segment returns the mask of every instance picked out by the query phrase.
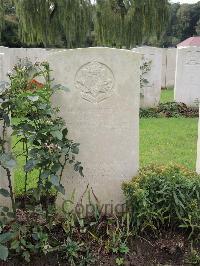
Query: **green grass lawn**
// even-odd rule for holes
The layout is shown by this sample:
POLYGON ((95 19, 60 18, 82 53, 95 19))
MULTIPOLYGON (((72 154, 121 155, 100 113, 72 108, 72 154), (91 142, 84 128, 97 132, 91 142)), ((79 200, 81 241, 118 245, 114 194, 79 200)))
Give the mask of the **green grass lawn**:
MULTIPOLYGON (((18 166, 15 170, 14 175, 14 181, 15 193, 18 195, 22 194, 24 191, 25 178, 23 170, 23 167, 25 163, 25 159, 23 156, 19 156, 18 158, 17 156, 18 166)), ((27 189, 29 189, 35 187, 37 183, 37 177, 36 179, 37 173, 37 171, 34 171, 30 173, 28 179, 28 185, 27 189)), ((15 153, 17 154, 21 154, 22 152, 22 145, 21 143, 17 145, 16 144, 15 153)), ((17 142, 17 138, 15 137, 13 137, 12 141, 13 145, 17 142)))
POLYGON ((167 90, 162 90, 161 97, 160 101, 161 103, 172 102, 174 98, 174 90, 172 89, 165 89, 167 90))
POLYGON ((182 164, 192 169, 195 169, 196 158, 197 138, 198 131, 197 130, 198 123, 198 119, 194 118, 152 118, 148 119, 140 119, 140 165, 144 166, 151 163, 162 164, 175 163, 182 164))

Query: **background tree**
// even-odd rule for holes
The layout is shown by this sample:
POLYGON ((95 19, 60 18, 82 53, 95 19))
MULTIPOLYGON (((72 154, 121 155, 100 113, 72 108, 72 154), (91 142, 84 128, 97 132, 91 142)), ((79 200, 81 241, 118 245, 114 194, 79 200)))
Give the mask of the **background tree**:
POLYGON ((1 41, 1 45, 12 47, 18 47, 22 46, 22 44, 19 38, 18 33, 18 20, 17 20, 15 7, 12 0, 3 0, 3 5, 1 5, 1 7, 4 11, 3 13, 3 17, 1 18, 4 23, 2 30, 1 41))
MULTIPOLYGON (((4 11, 3 0, 0 0, 0 35, 2 31, 4 26, 4 11)), ((0 36, 1 38, 1 34, 0 36)))
POLYGON ((174 46, 181 42, 182 41, 192 36, 198 35, 197 34, 198 26, 198 22, 200 19, 200 2, 199 2, 195 4, 174 4, 170 5, 170 19, 165 31, 164 31, 162 36, 159 42, 159 45, 162 46, 168 47, 169 46, 174 46))
POLYGON ((200 19, 197 23, 196 28, 196 32, 199 37, 200 35, 200 19))
POLYGON ((129 48, 142 43, 144 38, 148 39, 153 34, 159 37, 168 19, 168 9, 169 5, 167 0, 158 0, 160 1, 152 0, 108 0, 97 0, 96 6, 96 10, 95 31, 97 43, 101 45, 112 46, 124 46, 129 48))
POLYGON ((122 46, 130 47, 142 41, 144 35, 149 36, 155 31, 158 35, 162 32, 163 26, 167 18, 167 14, 168 0, 162 0, 159 1, 153 0, 97 0, 93 6, 89 0, 49 0, 45 1, 41 0, 15 0, 16 11, 19 21, 20 36, 22 41, 29 44, 42 44, 46 47, 62 42, 64 46, 71 47, 82 47, 87 46, 88 42, 91 38, 94 21, 95 39, 95 44, 121 47, 122 46))
POLYGON ((42 43, 45 47, 59 45, 67 46, 68 48, 77 46, 81 47, 85 46, 90 29, 91 25, 91 10, 90 12, 91 5, 90 0, 45 0, 47 1, 39 0, 14 0, 16 8, 16 13, 19 20, 19 34, 21 39, 24 43, 37 45, 42 43))
POLYGON ((171 4, 166 0, 97 0, 95 1, 85 0, 5 0, 0 0, 0 23, 1 45, 12 47, 80 47, 85 47, 97 45, 103 45, 117 47, 130 47, 143 44, 163 47, 174 46, 186 38, 200 34, 200 2, 193 4, 171 4))

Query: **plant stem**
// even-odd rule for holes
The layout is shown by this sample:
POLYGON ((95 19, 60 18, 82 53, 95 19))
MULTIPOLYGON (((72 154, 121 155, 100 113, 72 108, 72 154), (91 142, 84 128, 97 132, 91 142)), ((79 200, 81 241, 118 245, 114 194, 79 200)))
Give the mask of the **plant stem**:
POLYGON ((11 199, 13 212, 15 217, 16 217, 16 208, 15 199, 13 191, 12 182, 12 177, 11 172, 8 168, 4 168, 6 171, 8 179, 9 184, 10 196, 11 199))
MULTIPOLYGON (((3 168, 6 172, 8 180, 9 185, 8 188, 9 186, 10 195, 12 206, 13 211, 15 218, 16 216, 16 208, 15 199, 13 191, 12 182, 12 177, 10 169, 2 166, 3 168)), ((6 134, 6 124, 4 120, 3 129, 3 140, 2 149, 3 153, 6 153, 6 149, 5 145, 8 144, 6 140, 5 142, 6 134)))
POLYGON ((60 178, 59 182, 61 182, 62 177, 64 170, 65 167, 67 162, 67 155, 65 155, 65 160, 63 164, 62 165, 61 173, 60 174, 60 178))
MULTIPOLYGON (((25 146, 26 156, 25 154, 26 158, 26 165, 28 161, 28 143, 26 138, 25 140, 25 146)), ((28 177, 28 173, 26 170, 25 175, 25 195, 27 191, 27 185, 28 177)))

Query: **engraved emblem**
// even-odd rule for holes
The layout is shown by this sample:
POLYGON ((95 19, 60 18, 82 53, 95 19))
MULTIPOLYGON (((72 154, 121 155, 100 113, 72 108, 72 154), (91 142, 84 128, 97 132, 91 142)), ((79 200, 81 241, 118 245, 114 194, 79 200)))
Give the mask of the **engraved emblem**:
POLYGON ((98 103, 108 98, 113 94, 114 86, 114 77, 112 71, 105 65, 101 63, 96 61, 92 61, 82 66, 78 71, 75 79, 76 87, 80 90, 82 98, 92 103, 98 103))

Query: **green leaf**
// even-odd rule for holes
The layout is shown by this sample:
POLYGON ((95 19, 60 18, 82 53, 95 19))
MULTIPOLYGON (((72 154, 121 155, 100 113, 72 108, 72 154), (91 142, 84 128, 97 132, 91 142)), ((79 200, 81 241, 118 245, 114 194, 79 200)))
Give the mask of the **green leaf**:
POLYGON ((14 239, 12 238, 16 236, 16 233, 6 232, 8 233, 1 234, 0 237, 0 243, 2 244, 6 243, 12 239, 14 239))
POLYGON ((57 188, 58 192, 59 192, 64 195, 65 195, 65 189, 63 185, 61 183, 57 188))
POLYGON ((15 216, 13 212, 7 212, 7 217, 10 218, 15 218, 15 216))
POLYGON ((62 131, 63 136, 66 137, 68 133, 68 129, 66 128, 65 127, 62 131))
POLYGON ((68 92, 71 90, 69 88, 65 86, 60 84, 57 84, 53 86, 52 89, 55 90, 62 90, 68 92))
POLYGON ((83 171, 83 167, 81 165, 79 168, 79 172, 82 177, 84 177, 83 171))
POLYGON ((15 250, 19 248, 19 241, 18 240, 14 240, 11 244, 11 249, 15 250))
POLYGON ((4 81, 0 81, 0 89, 4 89, 10 84, 8 82, 4 81))
POLYGON ((11 154, 3 153, 5 154, 1 154, 0 157, 0 161, 2 166, 6 168, 11 169, 15 167, 16 167, 16 162, 14 158, 11 154))
POLYGON ((58 131, 52 131, 51 134, 53 137, 59 139, 57 140, 62 140, 63 136, 62 132, 57 130, 58 131))
POLYGON ((37 164, 37 161, 32 159, 30 159, 30 161, 29 159, 24 167, 25 172, 29 172, 33 170, 37 164))
POLYGON ((61 167, 60 163, 57 163, 53 165, 51 169, 51 170, 53 173, 57 173, 60 169, 61 167))
POLYGON ((76 162, 76 164, 74 165, 74 169, 77 173, 78 172, 81 166, 81 162, 76 162))
POLYGON ((0 194, 5 197, 10 197, 10 195, 9 191, 3 188, 0 188, 0 194))
POLYGON ((58 187, 59 185, 59 177, 55 175, 51 175, 50 177, 50 181, 54 186, 58 187))
POLYGON ((7 207, 3 207, 2 210, 4 212, 8 212, 9 210, 9 208, 7 207))
POLYGON ((2 116, 5 122, 7 127, 11 126, 10 125, 10 118, 8 114, 4 113, 2 116))
POLYGON ((81 144, 74 144, 72 147, 72 153, 77 154, 79 153, 79 145, 81 144))
POLYGON ((6 261, 8 257, 8 248, 6 246, 0 245, 0 260, 6 261))
POLYGON ((27 97, 30 101, 35 102, 39 100, 39 96, 35 95, 37 96, 27 96, 27 97))
POLYGON ((30 253, 28 251, 24 251, 23 254, 23 256, 26 262, 30 262, 30 253))

